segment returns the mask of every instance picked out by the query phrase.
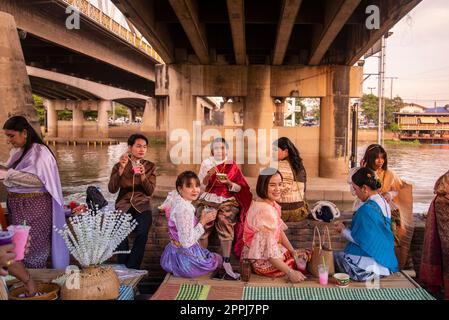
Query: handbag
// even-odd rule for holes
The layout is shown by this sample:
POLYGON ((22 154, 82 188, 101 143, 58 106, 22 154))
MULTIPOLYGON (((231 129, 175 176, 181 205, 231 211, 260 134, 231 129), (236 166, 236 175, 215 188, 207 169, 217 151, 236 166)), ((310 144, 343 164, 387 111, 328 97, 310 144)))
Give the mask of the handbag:
POLYGON ((324 242, 321 237, 319 230, 317 226, 315 226, 314 231, 312 243, 312 250, 311 259, 308 265, 308 270, 314 277, 319 277, 318 269, 318 265, 323 264, 323 259, 329 271, 329 275, 333 275, 335 273, 333 253, 331 245, 331 242, 329 230, 326 225, 323 232, 323 238, 326 236, 325 232, 327 232, 329 246, 327 248, 323 246, 324 242), (315 242, 316 236, 317 233, 319 242, 317 246, 315 242))

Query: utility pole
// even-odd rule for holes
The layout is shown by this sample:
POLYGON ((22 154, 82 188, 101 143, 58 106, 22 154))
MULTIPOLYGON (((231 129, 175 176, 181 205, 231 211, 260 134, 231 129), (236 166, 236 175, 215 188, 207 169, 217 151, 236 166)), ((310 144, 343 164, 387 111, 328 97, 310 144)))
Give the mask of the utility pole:
POLYGON ((378 127, 377 144, 381 145, 382 141, 383 121, 382 122, 383 110, 383 97, 384 91, 383 93, 384 83, 384 69, 385 65, 384 65, 385 43, 385 39, 383 35, 380 40, 381 42, 381 49, 379 55, 379 63, 378 68, 379 72, 378 83, 378 127))
POLYGON ((390 86, 391 84, 390 91, 390 100, 394 99, 393 98, 393 80, 400 79, 397 77, 385 77, 385 79, 390 79, 390 86))
POLYGON ((375 87, 368 87, 368 90, 372 91, 370 92, 371 96, 373 94, 373 90, 377 88, 375 87))

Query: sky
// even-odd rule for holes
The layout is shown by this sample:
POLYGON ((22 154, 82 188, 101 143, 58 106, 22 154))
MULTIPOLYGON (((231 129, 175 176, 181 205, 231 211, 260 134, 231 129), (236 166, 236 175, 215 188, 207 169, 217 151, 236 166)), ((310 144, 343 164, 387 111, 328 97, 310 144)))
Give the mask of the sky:
MULTIPOLYGON (((433 107, 436 99, 436 106, 442 106, 449 103, 449 0, 424 0, 390 30, 394 33, 387 39, 386 50, 386 77, 398 77, 393 83, 393 96, 399 95, 405 102, 413 102, 428 107, 433 107)), ((371 57, 365 60, 364 73, 378 73, 378 57, 371 57)), ((368 87, 374 88, 372 93, 377 95, 378 85, 377 76, 371 76, 363 84, 365 94, 372 92, 368 87)), ((391 88, 391 79, 385 79, 385 96, 390 98, 391 88)))

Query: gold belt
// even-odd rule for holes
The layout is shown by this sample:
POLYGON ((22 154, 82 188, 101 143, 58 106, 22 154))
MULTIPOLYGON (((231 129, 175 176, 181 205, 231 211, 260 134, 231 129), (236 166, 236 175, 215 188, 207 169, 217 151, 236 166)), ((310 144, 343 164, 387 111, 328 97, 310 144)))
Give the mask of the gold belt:
POLYGON ((8 192, 8 197, 11 198, 31 198, 44 196, 49 194, 48 192, 44 192, 28 193, 18 193, 8 192))

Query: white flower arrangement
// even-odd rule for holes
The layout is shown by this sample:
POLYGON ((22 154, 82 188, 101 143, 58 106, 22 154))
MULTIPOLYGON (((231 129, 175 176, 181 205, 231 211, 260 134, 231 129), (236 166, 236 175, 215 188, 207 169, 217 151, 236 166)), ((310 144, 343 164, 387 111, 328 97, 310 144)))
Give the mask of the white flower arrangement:
POLYGON ((133 231, 137 224, 130 214, 113 211, 89 210, 85 213, 69 218, 71 230, 67 224, 62 229, 54 228, 63 238, 67 246, 69 251, 78 262, 84 267, 95 265, 99 265, 114 255, 128 253, 131 251, 120 251, 114 252, 118 245, 133 231))

